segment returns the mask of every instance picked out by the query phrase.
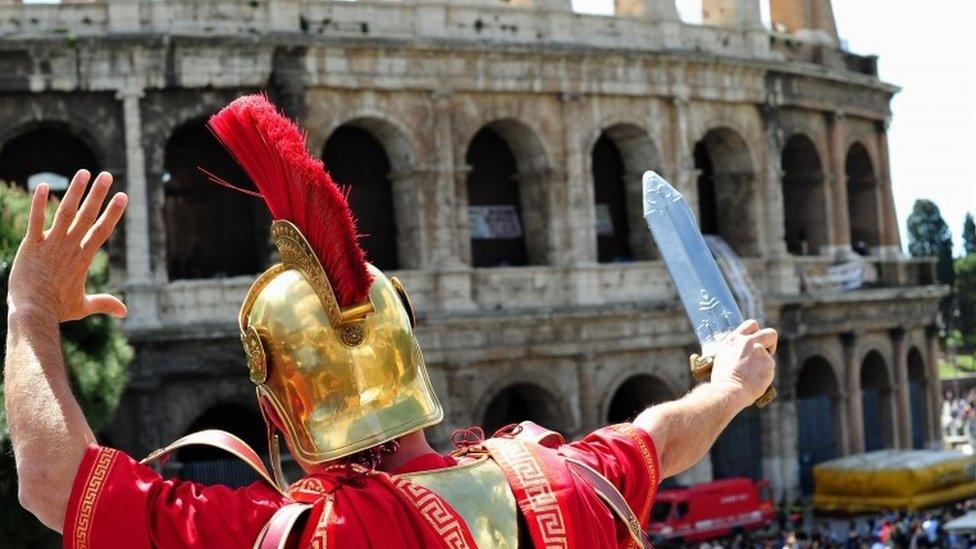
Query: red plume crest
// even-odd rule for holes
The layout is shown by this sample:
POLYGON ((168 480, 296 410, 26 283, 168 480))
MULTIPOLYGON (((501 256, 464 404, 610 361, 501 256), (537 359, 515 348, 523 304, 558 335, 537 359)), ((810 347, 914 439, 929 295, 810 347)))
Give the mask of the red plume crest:
MULTIPOLYGON (((363 302, 367 299, 372 277, 367 269, 364 254, 358 243, 355 223, 345 195, 332 180, 321 161, 307 153, 305 136, 293 122, 282 114, 262 95, 248 95, 237 99, 209 119, 208 126, 257 186, 274 219, 290 221, 303 233, 320 261, 332 285, 339 305, 343 307, 363 302)), ((218 183, 228 184, 215 176, 207 174, 218 183)))

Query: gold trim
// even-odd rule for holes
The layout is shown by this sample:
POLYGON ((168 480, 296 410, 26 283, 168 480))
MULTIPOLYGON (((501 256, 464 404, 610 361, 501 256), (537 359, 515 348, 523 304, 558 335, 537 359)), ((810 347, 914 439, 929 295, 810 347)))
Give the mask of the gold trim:
POLYGON ((267 363, 265 350, 259 334, 256 328, 249 325, 244 333, 240 334, 246 357, 250 380, 256 385, 264 383, 267 378, 267 363))
MULTIPOLYGON (((287 439, 293 441, 289 449, 297 461, 309 464, 319 464, 339 458, 359 450, 373 447, 439 423, 443 420, 443 409, 438 405, 436 415, 424 417, 388 428, 374 436, 356 441, 343 447, 335 448, 329 452, 309 452, 302 447, 298 435, 292 422, 287 420, 288 416, 275 395, 263 384, 256 387, 261 398, 266 398, 271 405, 282 422, 287 439), (348 451, 353 448, 353 452, 348 451)), ((432 392, 429 378, 424 372, 428 389, 432 392)))
POLYGON ((410 322, 412 328, 416 327, 417 320, 415 310, 411 300, 405 288, 400 280, 395 276, 391 276, 389 279, 391 284, 398 295, 408 315, 410 322))
POLYGON ((296 226, 286 220, 277 220, 271 224, 271 237, 279 251, 284 267, 297 269, 312 287, 319 298, 333 327, 339 327, 361 319, 374 310, 372 302, 368 301, 348 307, 344 311, 339 305, 324 269, 304 236, 296 226))
POLYGON ((118 452, 109 448, 99 448, 95 461, 86 480, 84 491, 77 505, 73 536, 74 540, 74 547, 81 549, 87 549, 90 545, 90 539, 94 517, 99 499, 118 452))
POLYGON ((259 276, 251 286, 243 302, 240 310, 238 319, 240 329, 242 333, 246 332, 248 325, 248 317, 255 302, 260 294, 261 290, 277 276, 287 270, 285 265, 279 263, 272 266, 259 276))

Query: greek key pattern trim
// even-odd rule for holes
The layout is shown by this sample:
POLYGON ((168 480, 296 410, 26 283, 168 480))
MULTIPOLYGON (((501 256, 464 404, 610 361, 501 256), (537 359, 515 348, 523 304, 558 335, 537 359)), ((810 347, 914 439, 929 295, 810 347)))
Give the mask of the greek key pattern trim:
POLYGON ((649 484, 648 485, 647 495, 639 513, 638 517, 642 524, 646 524, 652 503, 655 497, 659 480, 658 462, 655 450, 649 445, 645 439, 646 434, 639 432, 637 427, 630 424, 618 424, 610 427, 634 442, 641 454, 648 471, 649 484))
POLYGON ((89 549, 91 545, 90 539, 95 511, 106 480, 117 455, 118 451, 110 448, 100 448, 95 459, 95 464, 89 472, 82 495, 78 504, 73 535, 74 547, 78 549, 89 549))
POLYGON ((310 549, 327 549, 328 545, 328 539, 327 535, 328 525, 332 514, 334 499, 330 493, 325 499, 323 506, 323 510, 314 530, 311 537, 310 544, 310 549))
POLYGON ((493 453, 502 459, 496 461, 509 478, 517 492, 522 492, 525 496, 518 498, 525 501, 527 508, 523 508, 527 516, 527 520, 534 520, 546 549, 561 549, 569 546, 565 517, 542 465, 530 449, 521 441, 511 440, 500 444, 492 444, 493 453))
POLYGON ((438 495, 425 487, 402 478, 394 478, 393 484, 417 509, 421 515, 443 540, 446 547, 454 549, 476 549, 465 526, 454 510, 438 495))

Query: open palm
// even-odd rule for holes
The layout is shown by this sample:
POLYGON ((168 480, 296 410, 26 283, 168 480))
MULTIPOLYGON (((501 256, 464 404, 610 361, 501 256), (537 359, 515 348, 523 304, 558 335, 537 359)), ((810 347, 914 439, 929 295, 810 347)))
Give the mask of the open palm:
POLYGON ((124 193, 114 195, 105 210, 99 215, 112 182, 112 176, 104 171, 96 177, 86 198, 81 202, 91 176, 87 170, 79 170, 74 176, 55 215, 51 228, 44 231, 44 213, 50 190, 48 184, 41 184, 34 190, 27 233, 18 250, 10 272, 8 302, 11 310, 18 309, 36 310, 61 322, 80 319, 90 315, 102 313, 122 317, 126 315, 126 306, 117 298, 107 294, 86 294, 85 285, 87 274, 96 253, 112 233, 124 211, 127 199, 124 193))

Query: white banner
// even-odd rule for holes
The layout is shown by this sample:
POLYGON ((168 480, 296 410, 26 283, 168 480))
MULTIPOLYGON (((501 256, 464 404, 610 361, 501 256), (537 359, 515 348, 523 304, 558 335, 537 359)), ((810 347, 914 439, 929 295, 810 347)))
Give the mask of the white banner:
POLYGON ((511 205, 481 205, 468 207, 470 234, 472 239, 480 240, 503 239, 517 239, 523 235, 522 227, 515 207, 511 205))
POLYGON ((864 283, 866 268, 865 262, 859 261, 849 261, 847 262, 828 266, 822 265, 801 265, 800 270, 801 278, 807 291, 811 293, 821 293, 850 291, 861 287, 864 283))

